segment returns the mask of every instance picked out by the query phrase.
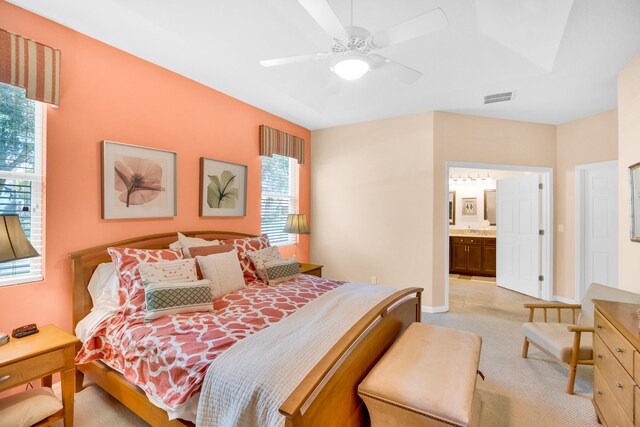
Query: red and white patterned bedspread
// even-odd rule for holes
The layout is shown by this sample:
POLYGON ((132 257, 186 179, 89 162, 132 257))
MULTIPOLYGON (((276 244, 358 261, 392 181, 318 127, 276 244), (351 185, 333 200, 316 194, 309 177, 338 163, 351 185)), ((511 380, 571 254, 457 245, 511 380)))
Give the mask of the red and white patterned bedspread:
POLYGON ((156 400, 171 409, 175 409, 186 402, 193 394, 198 393, 208 367, 218 355, 240 340, 273 324, 290 315, 314 299, 344 283, 306 275, 301 276, 272 286, 256 281, 240 291, 228 294, 214 302, 214 311, 164 317, 145 324, 143 309, 128 317, 118 313, 97 326, 77 356, 76 363, 81 364, 101 359, 122 373, 127 380, 137 385, 156 400))

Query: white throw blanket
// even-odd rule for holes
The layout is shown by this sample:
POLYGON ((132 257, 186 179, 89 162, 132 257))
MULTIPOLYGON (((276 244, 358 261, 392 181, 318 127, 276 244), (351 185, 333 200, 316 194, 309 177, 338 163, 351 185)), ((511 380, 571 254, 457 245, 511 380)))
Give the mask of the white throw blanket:
POLYGON ((279 408, 303 379, 319 361, 346 332, 373 307, 396 290, 388 288, 363 284, 349 283, 326 293, 283 320, 237 343, 214 360, 208 369, 202 387, 196 425, 202 427, 258 426, 262 427, 285 426, 285 417, 278 413, 279 408))

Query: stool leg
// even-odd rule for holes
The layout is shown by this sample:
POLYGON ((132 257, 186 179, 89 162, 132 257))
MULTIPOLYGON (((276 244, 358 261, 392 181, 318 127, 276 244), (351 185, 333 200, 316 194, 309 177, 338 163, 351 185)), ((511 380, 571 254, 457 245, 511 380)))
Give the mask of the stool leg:
POLYGON ((528 339, 525 336, 524 340, 522 352, 522 358, 527 358, 528 355, 529 343, 528 339))

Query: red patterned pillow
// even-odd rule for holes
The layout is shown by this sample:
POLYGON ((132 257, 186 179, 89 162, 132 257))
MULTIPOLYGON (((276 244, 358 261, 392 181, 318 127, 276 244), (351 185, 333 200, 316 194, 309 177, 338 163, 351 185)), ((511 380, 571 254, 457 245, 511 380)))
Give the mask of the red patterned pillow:
POLYGON ((256 268, 246 254, 248 252, 264 249, 271 246, 267 234, 263 234, 258 237, 235 239, 228 239, 221 242, 223 244, 233 244, 238 253, 238 256, 245 280, 254 280, 258 279, 256 268))
POLYGON ((144 308, 145 300, 144 288, 138 267, 140 263, 150 263, 164 261, 171 261, 183 258, 182 252, 178 250, 165 249, 159 250, 148 250, 128 248, 108 248, 108 251, 113 261, 119 280, 119 298, 120 306, 124 308, 125 314, 132 314, 144 308))

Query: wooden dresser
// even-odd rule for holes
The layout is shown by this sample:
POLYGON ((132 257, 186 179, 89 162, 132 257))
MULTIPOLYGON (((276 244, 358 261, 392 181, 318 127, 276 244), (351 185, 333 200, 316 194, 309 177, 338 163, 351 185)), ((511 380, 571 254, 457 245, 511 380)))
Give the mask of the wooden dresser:
POLYGON ((636 310, 640 309, 640 305, 599 300, 593 300, 595 307, 594 325, 595 329, 593 347, 595 368, 594 373, 594 396, 593 401, 599 421, 607 427, 622 426, 640 426, 640 347, 640 328, 638 328, 638 318, 636 310))
POLYGON ((496 239, 493 235, 492 237, 473 235, 467 236, 450 236, 450 264, 449 273, 482 276, 496 276, 496 239))

